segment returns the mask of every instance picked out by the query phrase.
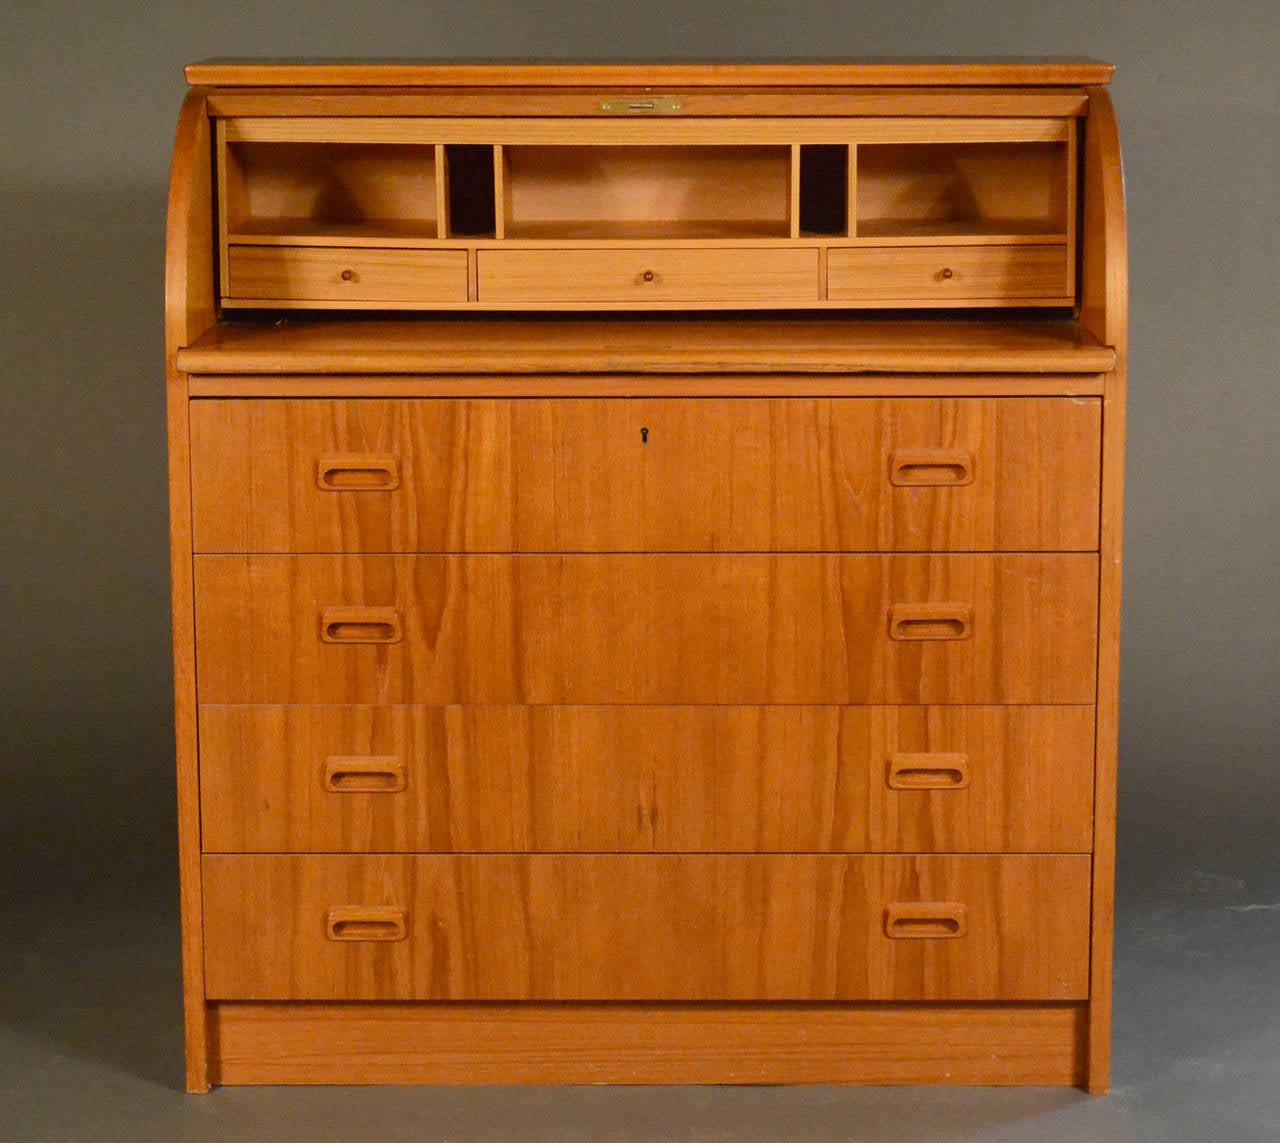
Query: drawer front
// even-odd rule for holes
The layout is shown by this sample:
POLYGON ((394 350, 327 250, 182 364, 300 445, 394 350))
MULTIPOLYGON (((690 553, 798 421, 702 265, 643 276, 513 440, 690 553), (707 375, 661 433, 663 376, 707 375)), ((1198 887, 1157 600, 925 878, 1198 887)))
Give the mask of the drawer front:
POLYGON ((445 707, 204 706, 199 714, 203 848, 213 852, 877 852, 1088 852, 1091 843, 1093 707, 575 706, 457 705, 445 707))
POLYGON ((633 303, 640 307, 651 304, 688 302, 816 304, 819 299, 818 250, 812 249, 558 249, 480 250, 477 254, 478 299, 484 303, 633 303))
POLYGON ((198 690, 202 703, 1093 703, 1097 618, 1097 558, 1082 554, 916 556, 912 555, 196 556, 195 565, 198 690))
POLYGON ((1070 304, 1073 288, 1068 279, 1068 260, 1066 246, 1015 245, 1011 246, 951 246, 866 247, 831 249, 828 254, 828 298, 839 301, 944 304, 965 300, 1061 299, 1061 304, 1070 304))
POLYGON ((326 302, 340 307, 344 302, 465 302, 467 298, 467 252, 459 250, 345 248, 233 245, 228 250, 229 281, 226 293, 230 299, 326 302))
POLYGON ((197 550, 207 552, 356 552, 1086 550, 1097 547, 1101 401, 1063 398, 847 399, 201 400, 191 406, 194 532, 197 550))
POLYGON ((1087 996, 1090 858, 1083 856, 925 857, 708 855, 244 856, 212 855, 204 858, 206 980, 209 999, 584 1000, 1071 1000, 1087 996))

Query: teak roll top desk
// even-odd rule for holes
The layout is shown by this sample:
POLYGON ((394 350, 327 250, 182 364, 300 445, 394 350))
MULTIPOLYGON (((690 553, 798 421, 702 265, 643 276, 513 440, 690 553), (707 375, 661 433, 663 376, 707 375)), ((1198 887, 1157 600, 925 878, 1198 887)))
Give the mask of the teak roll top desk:
POLYGON ((1126 312, 1125 218, 1117 131, 1104 64, 422 65, 213 61, 191 66, 176 141, 168 220, 167 355, 187 1077, 196 1092, 216 1083, 645 1082, 1108 1084, 1126 312))

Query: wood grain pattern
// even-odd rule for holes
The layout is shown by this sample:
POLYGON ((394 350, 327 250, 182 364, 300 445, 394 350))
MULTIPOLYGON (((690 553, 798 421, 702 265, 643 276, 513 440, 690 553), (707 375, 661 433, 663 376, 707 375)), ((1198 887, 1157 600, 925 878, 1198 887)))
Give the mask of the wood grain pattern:
POLYGON ((1101 504, 1097 775, 1095 815, 1093 923, 1088 1087, 1093 1093, 1107 1090, 1110 1076, 1116 797, 1118 746, 1124 444, 1125 432, 1128 314, 1128 269, 1123 172, 1115 113, 1106 90, 1091 91, 1091 113, 1085 139, 1085 239, 1083 259, 1082 321, 1117 348, 1117 367, 1107 378, 1104 402, 1104 470, 1101 504))
POLYGON ((348 856, 210 855, 204 858, 209 999, 690 1000, 1074 1000, 1087 995, 1089 870, 1088 856, 902 857, 783 855, 607 855, 348 856), (962 902, 968 927, 960 939, 897 940, 886 935, 885 910, 892 902, 962 902), (333 941, 325 936, 325 916, 335 905, 404 909, 405 940, 333 941))
POLYGON ((212 59, 186 65, 184 73, 188 83, 214 86, 279 87, 430 87, 473 86, 500 88, 532 86, 542 89, 591 86, 650 88, 667 84, 692 87, 845 86, 943 86, 1107 84, 1115 68, 1110 64, 1089 60, 1017 60, 960 62, 940 60, 844 61, 817 63, 733 63, 706 61, 695 63, 465 63, 348 61, 212 59))
POLYGON ((178 356, 178 368, 191 373, 289 375, 308 373, 426 373, 483 374, 608 372, 682 374, 750 372, 922 373, 1101 373, 1113 368, 1116 354, 1078 323, 923 320, 795 319, 782 323, 746 318, 732 322, 679 319, 651 321, 498 319, 481 322, 459 318, 419 322, 376 320, 353 322, 221 322, 178 356))
POLYGON ((1096 548, 1101 402, 1075 399, 851 400, 525 400, 415 401, 197 401, 190 410, 196 550, 204 552, 358 552, 1084 550, 1096 548), (361 465, 372 455, 395 467, 398 488, 331 491, 322 486, 316 466, 339 464, 344 456, 361 465), (914 483, 895 483, 895 461, 943 448, 968 455, 970 482, 957 486, 932 484, 918 464, 914 483))
POLYGON ((214 256, 212 222, 212 177, 208 158, 211 142, 203 91, 193 90, 185 99, 177 126, 169 194, 166 243, 166 412, 167 416, 176 765, 179 802, 178 819, 186 1085, 193 1093, 209 1090, 211 1057, 204 999, 202 896, 199 861, 200 849, 192 549, 192 515, 189 476, 189 411, 185 377, 174 366, 177 352, 213 324, 214 256))
POLYGON ((205 850, 217 852, 647 852, 924 852, 1088 852, 1092 835, 1093 708, 1089 707, 818 707, 486 706, 431 707, 204 706, 200 710, 202 815, 205 850), (966 785, 956 789, 889 785, 889 765, 920 767, 932 756, 964 759, 966 785), (325 788, 329 763, 353 774, 351 789, 325 788))
POLYGON ((477 255, 478 301, 512 303, 539 302, 622 302, 642 306, 657 302, 716 300, 723 303, 787 302, 798 306, 818 302, 818 256, 816 248, 750 250, 746 251, 684 248, 652 250, 480 250, 477 255))
POLYGON ((700 1004, 448 1004, 222 1003, 213 1006, 225 1083, 388 1083, 668 1083, 1073 1084, 1082 1081, 1086 1025, 1084 1005, 700 1004))
POLYGON ((1095 697, 1097 560, 1089 554, 985 556, 681 555, 639 556, 196 556, 196 586, 200 697, 205 703, 514 702, 553 703, 815 703, 1092 702, 1095 697), (905 642, 889 638, 890 606, 934 601, 964 603, 973 615, 973 637, 957 640, 905 642), (325 643, 319 638, 319 616, 326 607, 393 607, 400 614, 405 638, 390 645, 325 643))

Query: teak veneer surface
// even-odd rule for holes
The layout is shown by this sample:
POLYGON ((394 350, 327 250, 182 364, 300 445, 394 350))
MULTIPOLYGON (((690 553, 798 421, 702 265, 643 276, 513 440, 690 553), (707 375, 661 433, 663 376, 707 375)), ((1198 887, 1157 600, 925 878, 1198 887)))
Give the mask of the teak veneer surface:
POLYGON ((487 373, 590 372, 691 373, 737 371, 866 373, 875 372, 1096 373, 1112 369, 1116 354, 1080 325, 1069 321, 787 319, 774 321, 748 317, 736 320, 439 319, 343 321, 219 322, 178 355, 178 368, 189 373, 487 373))
POLYGON ((941 86, 1107 84, 1114 70, 1113 65, 1096 61, 1041 58, 962 62, 947 60, 794 61, 774 63, 743 63, 727 61, 688 63, 613 63, 501 61, 309 60, 228 59, 205 60, 185 66, 185 77, 191 85, 225 86, 314 87, 324 86, 397 87, 441 86, 496 87, 618 86, 648 88, 658 85, 765 87, 937 85, 941 86))
POLYGON ((525 399, 510 400, 274 400, 192 402, 190 427, 196 552, 342 552, 921 551, 1090 550, 1096 548, 1101 403, 1082 399, 525 399))
POLYGON ((208 990, 214 999, 669 1000, 807 1000, 823 999, 1072 1000, 1087 995, 1089 856, 604 855, 345 856, 205 855, 208 990), (405 928, 402 939, 329 939, 325 917, 338 908, 394 912, 405 928), (899 903, 927 915, 958 918, 959 932, 939 939, 890 936, 890 917, 899 903))
POLYGON ((196 556, 195 565, 200 700, 205 703, 1093 703, 1095 696, 1097 557, 1090 554, 1002 555, 580 555, 352 556, 196 556), (401 629, 384 641, 332 642, 321 637, 326 610, 354 611, 353 621, 401 629), (890 634, 895 607, 944 612, 941 636, 899 639, 890 634))
POLYGON ((200 709, 201 799, 206 850, 217 852, 785 852, 1088 852, 1092 834, 1093 707, 1089 706, 380 706, 204 706, 200 709), (337 768, 348 781, 325 783, 325 772, 337 768))
MULTIPOLYGON (((700 117, 921 116, 960 117, 1014 115, 1079 117, 1088 111, 1088 97, 1081 87, 1039 86, 1033 89, 994 85, 966 87, 889 86, 839 90, 824 87, 747 89, 689 87, 679 92, 683 115, 700 117)), ((209 109, 217 117, 260 117, 268 114, 307 117, 339 117, 384 114, 394 116, 425 116, 614 117, 614 113, 602 107, 602 91, 589 88, 470 88, 461 86, 426 88, 295 87, 274 89, 247 87, 218 88, 210 92, 209 109)))
POLYGON ((222 1003, 212 1007, 223 1083, 671 1083, 1069 1084, 1081 1082, 1085 1074, 1086 1005, 1076 1003, 973 1005, 912 1004, 518 1003, 222 1003))

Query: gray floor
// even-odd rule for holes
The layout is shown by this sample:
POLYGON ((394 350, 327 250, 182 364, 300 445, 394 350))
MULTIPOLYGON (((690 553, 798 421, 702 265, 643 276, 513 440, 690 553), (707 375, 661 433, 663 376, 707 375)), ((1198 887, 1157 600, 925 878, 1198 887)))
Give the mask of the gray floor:
POLYGON ((318 1143, 330 1141, 528 1141, 820 1141, 1055 1140, 1231 1143, 1280 1140, 1280 879, 1274 857, 1219 854, 1204 862, 1133 856, 1123 860, 1117 938, 1114 1089, 1105 1099, 1051 1089, 799 1088, 240 1088, 195 1098, 182 1093, 176 924, 169 894, 113 891, 110 905, 86 906, 74 898, 102 896, 61 883, 46 897, 63 903, 41 906, 39 893, 26 895, 22 908, 6 909, 0 944, 0 1138, 43 1143, 240 1140, 318 1143))

